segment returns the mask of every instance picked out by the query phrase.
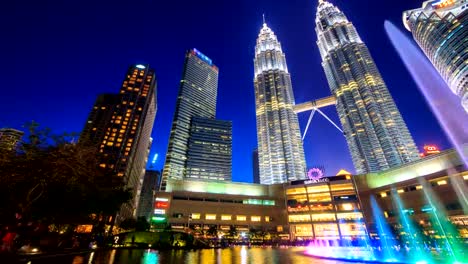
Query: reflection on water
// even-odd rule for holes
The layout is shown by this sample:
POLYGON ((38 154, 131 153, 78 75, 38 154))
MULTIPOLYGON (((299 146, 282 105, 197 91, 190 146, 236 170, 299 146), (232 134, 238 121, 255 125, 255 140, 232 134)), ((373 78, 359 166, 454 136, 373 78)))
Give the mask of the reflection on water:
POLYGON ((303 248, 249 248, 245 247, 238 247, 222 249, 211 249, 187 251, 181 250, 162 251, 152 250, 139 250, 135 249, 131 250, 117 250, 99 251, 85 255, 70 257, 65 257, 54 259, 48 259, 32 261, 32 264, 36 264, 49 263, 53 264, 57 263, 70 264, 122 264, 126 263, 133 264, 163 264, 167 263, 202 264, 279 264, 287 263, 302 264, 343 264, 346 262, 316 259, 301 254, 307 249, 303 248))

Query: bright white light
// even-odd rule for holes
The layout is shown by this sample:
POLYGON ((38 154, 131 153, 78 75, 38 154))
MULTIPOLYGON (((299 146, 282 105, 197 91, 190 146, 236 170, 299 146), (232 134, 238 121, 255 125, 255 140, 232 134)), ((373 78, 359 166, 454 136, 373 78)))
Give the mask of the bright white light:
POLYGON ((155 209, 154 212, 154 214, 165 214, 165 210, 163 209, 155 209))
POLYGON ((161 201, 166 202, 169 200, 166 198, 157 197, 155 200, 157 201, 161 201))
POLYGON ((156 162, 158 157, 158 153, 155 153, 152 160, 152 164, 156 164, 154 163, 156 162))
POLYGON ((147 68, 143 65, 139 64, 140 65, 136 65, 136 68, 143 69, 147 68))

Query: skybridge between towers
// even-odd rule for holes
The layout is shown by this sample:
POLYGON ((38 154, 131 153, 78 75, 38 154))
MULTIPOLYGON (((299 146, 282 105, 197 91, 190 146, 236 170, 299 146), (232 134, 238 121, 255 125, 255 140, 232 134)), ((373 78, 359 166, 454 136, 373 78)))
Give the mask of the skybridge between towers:
POLYGON ((296 114, 298 114, 304 112, 311 111, 307 124, 306 128, 302 137, 303 141, 307 133, 312 119, 316 111, 320 114, 328 121, 337 129, 342 133, 344 134, 343 130, 325 114, 319 109, 327 106, 336 105, 336 101, 337 101, 336 97, 333 95, 327 97, 298 104, 295 105, 293 109, 296 114))

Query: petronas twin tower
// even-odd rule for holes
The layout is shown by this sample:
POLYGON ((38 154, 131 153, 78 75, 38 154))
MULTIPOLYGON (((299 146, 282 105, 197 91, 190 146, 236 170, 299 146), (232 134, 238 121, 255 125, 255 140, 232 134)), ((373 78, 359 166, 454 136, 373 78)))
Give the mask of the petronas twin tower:
MULTIPOLYGON (((322 58, 322 64, 332 93, 337 99, 336 105, 339 116, 357 173, 377 172, 418 159, 418 152, 413 140, 366 46, 361 40, 353 25, 340 10, 328 2, 320 0, 317 11, 316 24, 317 42, 322 58)), ((254 79, 256 103, 257 131, 260 179, 261 184, 271 184, 306 178, 306 165, 298 121, 293 109, 295 102, 285 57, 281 45, 273 31, 264 23, 257 40, 254 63, 255 72, 254 79)))

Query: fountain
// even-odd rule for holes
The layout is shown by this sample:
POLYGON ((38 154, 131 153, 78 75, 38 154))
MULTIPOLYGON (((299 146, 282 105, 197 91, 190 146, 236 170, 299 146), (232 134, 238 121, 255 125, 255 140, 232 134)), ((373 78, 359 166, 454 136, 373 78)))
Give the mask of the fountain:
MULTIPOLYGON (((390 195, 394 212, 392 217, 396 217, 400 230, 394 235, 385 217, 389 215, 384 215, 375 198, 371 195, 370 200, 373 217, 377 232, 378 239, 358 246, 344 246, 339 240, 332 244, 342 246, 336 246, 318 241, 312 242, 305 253, 309 255, 341 260, 377 263, 408 263, 417 264, 442 263, 459 264, 468 262, 466 253, 467 249, 460 241, 458 232, 448 218, 444 206, 436 195, 427 181, 422 177, 418 179, 424 199, 427 204, 422 210, 427 215, 428 221, 422 223, 415 223, 411 216, 415 212, 410 208, 406 207, 395 187, 390 191, 390 195), (433 234, 428 234, 420 228, 421 224, 431 225, 433 234)), ((462 107, 457 96, 455 96, 447 86, 445 82, 417 46, 404 34, 390 22, 386 21, 384 27, 391 41, 447 136, 457 151, 466 168, 468 161, 468 155, 466 151, 468 143, 468 115, 462 107)), ((466 185, 457 175, 457 171, 453 169, 446 172, 465 214, 468 210, 468 191, 466 185)))
POLYGON ((403 62, 413 78, 444 131, 466 165, 468 164, 468 153, 465 153, 463 145, 468 144, 468 115, 460 104, 459 99, 447 86, 445 82, 427 58, 415 44, 393 24, 386 20, 384 26, 388 36, 403 62))

